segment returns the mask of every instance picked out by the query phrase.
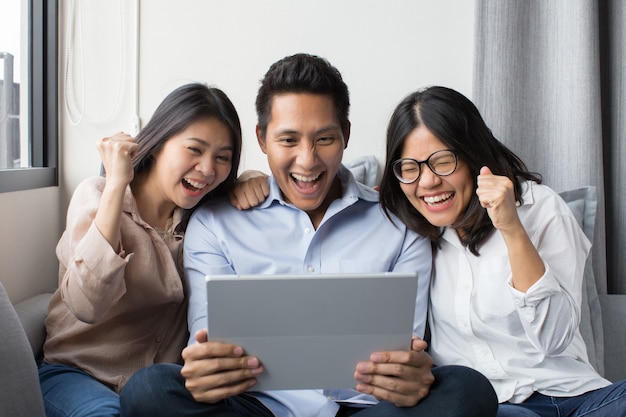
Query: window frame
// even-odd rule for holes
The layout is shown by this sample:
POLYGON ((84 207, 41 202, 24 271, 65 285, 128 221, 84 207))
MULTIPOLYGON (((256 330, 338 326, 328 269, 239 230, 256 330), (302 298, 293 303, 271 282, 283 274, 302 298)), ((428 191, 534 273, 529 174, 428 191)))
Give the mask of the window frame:
POLYGON ((58 0, 28 0, 29 50, 28 81, 29 85, 28 104, 30 155, 30 167, 11 169, 0 169, 0 193, 17 191, 47 187, 58 186, 58 0))

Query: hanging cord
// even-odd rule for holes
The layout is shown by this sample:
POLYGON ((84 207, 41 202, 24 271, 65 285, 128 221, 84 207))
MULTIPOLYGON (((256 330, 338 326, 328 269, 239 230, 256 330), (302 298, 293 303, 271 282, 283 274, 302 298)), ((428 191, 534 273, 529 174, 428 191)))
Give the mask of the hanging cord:
POLYGON ((135 137, 141 128, 141 120, 139 114, 139 65, 140 43, 140 0, 135 0, 134 8, 135 14, 135 23, 134 40, 135 50, 133 56, 132 67, 134 87, 133 102, 133 110, 134 112, 131 118, 131 135, 135 137))
POLYGON ((64 73, 64 103, 68 119, 71 125, 76 126, 80 124, 83 120, 95 124, 99 124, 104 122, 113 116, 119 108, 122 86, 123 67, 125 56, 125 49, 123 39, 123 17, 121 4, 122 0, 118 0, 118 8, 120 25, 119 48, 121 55, 119 62, 119 70, 118 89, 114 105, 110 113, 105 117, 99 120, 89 119, 86 115, 85 68, 83 48, 82 21, 82 9, 79 8, 78 19, 79 23, 78 28, 78 39, 80 55, 80 69, 83 76, 81 79, 81 100, 79 106, 71 102, 74 95, 70 74, 72 72, 73 56, 73 45, 74 17, 75 11, 74 0, 67 0, 67 15, 64 73), (79 113, 75 120, 72 115, 72 103, 79 113))

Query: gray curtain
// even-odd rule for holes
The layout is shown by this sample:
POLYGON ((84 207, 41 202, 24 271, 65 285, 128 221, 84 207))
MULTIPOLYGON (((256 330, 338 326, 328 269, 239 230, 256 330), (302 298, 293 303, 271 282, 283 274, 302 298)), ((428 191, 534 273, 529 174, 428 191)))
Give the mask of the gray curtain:
POLYGON ((626 0, 476 0, 476 43, 473 88, 473 99, 496 136, 524 160, 532 171, 542 174, 544 182, 558 192, 590 184, 597 187, 598 203, 592 260, 599 293, 626 293, 626 24, 626 0))

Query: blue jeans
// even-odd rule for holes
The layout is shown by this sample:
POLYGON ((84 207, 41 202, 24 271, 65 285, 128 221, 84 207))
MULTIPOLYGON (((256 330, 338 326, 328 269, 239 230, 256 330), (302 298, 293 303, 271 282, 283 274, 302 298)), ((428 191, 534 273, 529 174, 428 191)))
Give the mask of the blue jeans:
MULTIPOLYGON (((182 416, 213 417, 254 417, 258 416, 273 417, 272 413, 257 400, 244 394, 230 398, 216 404, 208 404, 196 402, 184 386, 184 379, 180 374, 181 366, 169 364, 156 364, 143 369, 132 376, 120 394, 122 415, 136 417, 182 416)), ((471 369, 458 366, 433 367, 435 382, 431 387, 430 394, 414 407, 401 408, 387 402, 383 402, 368 408, 358 408, 342 407, 337 416, 374 417, 495 417, 498 405, 496 396, 490 383, 483 375, 471 369)))
POLYGON ((61 364, 45 364, 39 365, 39 378, 43 396, 46 417, 79 417, 83 416, 96 417, 120 417, 120 407, 118 394, 82 370, 61 364))
POLYGON ((603 388, 585 393, 574 397, 551 397, 536 393, 521 404, 514 404, 506 403, 500 404, 497 417, 626 417, 626 379, 603 388))

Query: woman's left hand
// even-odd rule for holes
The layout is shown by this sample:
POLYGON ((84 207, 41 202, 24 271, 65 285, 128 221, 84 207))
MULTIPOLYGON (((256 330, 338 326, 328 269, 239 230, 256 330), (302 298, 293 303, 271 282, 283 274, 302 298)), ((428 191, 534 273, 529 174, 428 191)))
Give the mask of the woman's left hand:
POLYGON ((495 175, 491 171, 488 167, 482 167, 477 178, 477 188, 476 193, 482 206, 486 208, 489 216, 495 228, 504 231, 521 226, 521 224, 518 216, 513 183, 508 177, 495 175))

